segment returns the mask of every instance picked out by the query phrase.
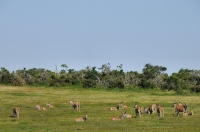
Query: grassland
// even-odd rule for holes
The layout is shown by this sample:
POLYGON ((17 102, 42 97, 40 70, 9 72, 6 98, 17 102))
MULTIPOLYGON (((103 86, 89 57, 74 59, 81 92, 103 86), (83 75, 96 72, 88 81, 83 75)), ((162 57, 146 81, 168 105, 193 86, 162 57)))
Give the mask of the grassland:
POLYGON ((132 91, 119 91, 113 90, 109 91, 103 90, 91 90, 79 88, 56 88, 34 87, 22 87, 0 86, 0 132, 7 132, 11 131, 20 132, 42 132, 46 131, 51 132, 65 132, 82 131, 86 132, 90 131, 95 132, 122 131, 132 132, 135 131, 151 131, 153 132, 160 131, 164 132, 169 131, 186 131, 195 132, 200 131, 200 96, 196 94, 178 95, 173 92, 149 91, 140 91, 136 92, 132 91), (135 118, 135 115, 133 107, 136 101, 141 107, 148 106, 152 103, 158 103, 165 107, 165 117, 160 119, 158 118, 157 114, 151 115, 144 114, 143 119, 135 118), (188 102, 189 108, 193 108, 194 112, 194 116, 185 116, 175 117, 173 114, 175 110, 171 107, 174 101, 188 102), (43 106, 50 101, 57 108, 53 109, 49 109, 46 111, 39 111, 35 109, 35 105, 39 102, 43 106), (110 117, 119 116, 125 111, 134 116, 132 119, 126 119, 119 121, 110 121, 110 117), (127 109, 121 109, 118 111, 108 111, 108 108, 113 106, 122 101, 130 107, 127 109), (81 112, 75 112, 69 103, 70 100, 81 101, 81 112), (21 109, 19 119, 12 117, 12 108, 18 105, 21 109), (73 119, 81 117, 86 114, 88 115, 88 121, 79 123, 73 121, 75 120, 73 119))

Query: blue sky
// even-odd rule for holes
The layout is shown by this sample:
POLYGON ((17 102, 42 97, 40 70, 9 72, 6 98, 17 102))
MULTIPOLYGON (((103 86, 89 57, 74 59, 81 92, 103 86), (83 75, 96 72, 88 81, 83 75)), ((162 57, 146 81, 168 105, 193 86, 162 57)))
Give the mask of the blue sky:
POLYGON ((153 65, 157 65, 166 67, 169 74, 177 72, 182 68, 187 69, 200 70, 200 1, 198 0, 108 0, 21 0, 1 0, 0 3, 0 67, 5 67, 10 71, 14 71, 25 68, 44 68, 54 71, 56 64, 61 71, 61 64, 67 64, 70 69, 80 70, 88 66, 96 66, 98 69, 103 64, 110 63, 112 69, 116 69, 118 65, 123 64, 124 71, 137 71, 141 73, 145 64, 150 63, 153 65))

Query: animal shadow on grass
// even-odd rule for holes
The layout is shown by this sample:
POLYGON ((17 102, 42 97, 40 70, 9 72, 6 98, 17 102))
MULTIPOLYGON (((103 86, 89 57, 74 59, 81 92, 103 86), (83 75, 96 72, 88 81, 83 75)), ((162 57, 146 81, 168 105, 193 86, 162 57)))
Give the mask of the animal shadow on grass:
POLYGON ((13 115, 9 116, 12 118, 16 118, 17 117, 13 115))

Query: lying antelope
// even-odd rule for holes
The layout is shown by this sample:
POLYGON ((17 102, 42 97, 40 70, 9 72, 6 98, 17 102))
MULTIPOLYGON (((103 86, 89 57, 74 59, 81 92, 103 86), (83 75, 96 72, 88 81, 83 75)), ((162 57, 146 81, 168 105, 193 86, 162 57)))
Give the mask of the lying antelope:
POLYGON ((124 115, 124 114, 123 112, 121 116, 118 116, 110 118, 110 120, 114 121, 117 120, 121 120, 125 118, 124 115))
POLYGON ((159 117, 162 118, 160 117, 164 118, 164 107, 161 106, 157 104, 157 112, 159 117))
POLYGON ((135 107, 134 105, 136 117, 139 115, 141 119, 142 115, 142 107, 141 107, 136 104, 135 107))
POLYGON ((54 105, 53 105, 49 102, 45 105, 49 108, 55 108, 54 105))
POLYGON ((18 107, 14 107, 13 110, 13 116, 19 118, 19 114, 20 108, 18 107))
POLYGON ((151 104, 148 109, 144 108, 144 112, 148 114, 154 114, 156 111, 156 104, 151 104))
POLYGON ((132 118, 132 115, 128 114, 126 114, 126 110, 123 114, 123 117, 126 118, 132 118))
POLYGON ((74 110, 77 109, 77 111, 80 111, 80 102, 78 102, 74 101, 76 102, 70 101, 70 103, 74 109, 74 110))
POLYGON ((128 108, 128 106, 123 104, 123 103, 122 101, 119 105, 120 108, 128 108))
POLYGON ((119 110, 119 105, 115 106, 117 107, 111 107, 107 110, 112 110, 110 111, 115 110, 119 110))
POLYGON ((187 115, 192 115, 190 116, 194 115, 193 110, 194 109, 190 109, 190 112, 187 113, 187 115))
POLYGON ((38 110, 45 110, 43 111, 48 110, 44 107, 39 105, 39 103, 34 107, 38 110))
POLYGON ((187 110, 186 112, 188 105, 187 104, 183 104, 185 105, 178 103, 175 102, 172 107, 174 107, 175 111, 175 115, 179 116, 179 112, 183 112, 184 117, 187 113, 187 110))
POLYGON ((84 116, 82 117, 84 118, 79 118, 75 119, 75 122, 85 122, 87 119, 87 115, 86 115, 84 116))

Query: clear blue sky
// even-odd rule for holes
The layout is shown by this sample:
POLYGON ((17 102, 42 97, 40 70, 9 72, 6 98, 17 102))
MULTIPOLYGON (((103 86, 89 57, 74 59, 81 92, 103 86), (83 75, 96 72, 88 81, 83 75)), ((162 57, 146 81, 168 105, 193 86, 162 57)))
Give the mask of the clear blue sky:
POLYGON ((88 66, 96 66, 98 69, 103 64, 110 63, 112 69, 116 69, 118 65, 123 64, 124 71, 137 71, 141 73, 146 63, 150 63, 153 65, 157 65, 166 67, 169 74, 177 72, 182 68, 187 69, 200 70, 200 0, 0 0, 0 67, 5 67, 10 71, 14 71, 25 68, 44 68, 54 71, 56 64, 61 71, 61 64, 67 64, 70 69, 80 70, 88 66))

